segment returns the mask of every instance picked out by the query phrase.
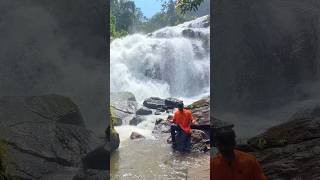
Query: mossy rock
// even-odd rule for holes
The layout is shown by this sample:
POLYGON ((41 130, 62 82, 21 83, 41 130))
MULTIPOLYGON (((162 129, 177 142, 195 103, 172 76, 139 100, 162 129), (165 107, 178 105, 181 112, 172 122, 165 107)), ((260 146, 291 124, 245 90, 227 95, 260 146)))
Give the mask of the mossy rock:
POLYGON ((111 151, 112 151, 118 148, 120 143, 120 140, 119 135, 114 128, 114 125, 113 125, 116 120, 114 115, 110 107, 109 109, 109 117, 108 117, 110 121, 109 126, 106 130, 105 132, 106 134, 107 140, 109 140, 111 147, 111 151))
POLYGON ((285 138, 272 138, 265 136, 258 136, 253 138, 252 137, 249 141, 248 139, 248 144, 253 147, 261 150, 274 147, 282 147, 287 145, 288 144, 288 140, 285 138))
POLYGON ((6 164, 6 160, 7 146, 5 142, 1 140, 0 141, 0 179, 3 180, 10 180, 14 178, 10 178, 8 174, 7 175, 6 164))

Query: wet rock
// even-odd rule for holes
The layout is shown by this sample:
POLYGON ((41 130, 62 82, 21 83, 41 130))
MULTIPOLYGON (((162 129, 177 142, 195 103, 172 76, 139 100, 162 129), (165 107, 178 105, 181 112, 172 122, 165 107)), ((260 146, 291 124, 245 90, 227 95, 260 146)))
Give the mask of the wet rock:
POLYGON ((157 118, 155 124, 156 125, 160 124, 162 121, 163 123, 163 119, 161 118, 157 118))
POLYGON ((151 98, 146 98, 148 99, 144 100, 143 105, 148 108, 153 109, 163 108, 165 105, 165 100, 157 97, 149 97, 151 98))
POLYGON ((130 134, 130 139, 135 139, 146 138, 144 136, 136 132, 132 132, 131 136, 130 134))
POLYGON ((164 108, 159 108, 156 110, 160 112, 165 112, 166 110, 167 109, 163 109, 168 107, 164 106, 164 108))
POLYGON ((270 128, 264 133, 258 136, 249 139, 248 144, 254 147, 262 149, 273 147, 284 146, 288 144, 294 144, 298 143, 317 138, 320 138, 320 116, 315 118, 307 119, 296 119, 270 128))
POLYGON ((119 117, 114 117, 113 122, 112 120, 113 126, 120 126, 124 123, 122 123, 122 119, 118 118, 119 117))
POLYGON ((191 142, 196 143, 202 141, 205 137, 206 139, 206 135, 205 132, 204 132, 200 130, 192 129, 191 138, 191 142))
POLYGON ((68 98, 56 95, 47 95, 35 97, 4 97, 0 98, 0 137, 7 145, 7 157, 9 157, 7 163, 7 172, 11 175, 24 179, 40 179, 45 175, 59 171, 67 167, 80 167, 82 163, 81 159, 87 154, 105 142, 97 137, 92 131, 85 129, 81 123, 74 122, 82 122, 82 117, 79 121, 74 118, 82 115, 70 116, 69 109, 78 109, 74 103, 68 98))
POLYGON ((157 110, 154 114, 157 115, 161 115, 161 112, 157 110))
POLYGON ((184 102, 180 100, 175 98, 168 98, 166 99, 165 100, 165 104, 167 108, 172 109, 177 108, 179 104, 183 103, 184 102))
POLYGON ((209 118, 210 110, 210 96, 209 96, 190 104, 192 105, 187 106, 188 109, 190 109, 194 118, 197 119, 197 123, 200 124, 205 124, 209 125, 210 123, 210 116, 209 118))
POLYGON ((257 156, 268 179, 315 179, 320 177, 320 117, 317 115, 309 116, 310 113, 304 113, 309 115, 305 116, 306 115, 300 116, 294 115, 289 121, 268 129, 265 133, 249 139, 248 144, 255 148, 256 152, 252 153, 257 156))
POLYGON ((107 143, 111 144, 110 145, 111 150, 110 150, 111 152, 118 148, 120 143, 120 140, 119 135, 114 128, 114 121, 116 121, 116 117, 114 115, 112 111, 112 108, 110 108, 109 113, 109 119, 112 123, 109 124, 109 128, 108 126, 105 131, 105 135, 107 143))
POLYGON ((136 114, 139 115, 148 115, 152 114, 152 110, 149 109, 145 107, 142 107, 136 111, 136 114))
POLYGON ((86 169, 95 169, 104 170, 108 170, 110 169, 109 165, 110 155, 110 146, 111 145, 107 144, 103 146, 101 146, 88 153, 83 160, 83 167, 86 169))
POLYGON ((142 122, 143 121, 145 121, 145 118, 142 116, 136 115, 138 116, 136 116, 131 120, 130 120, 129 124, 132 125, 136 125, 142 122))
POLYGON ((125 118, 130 116, 131 115, 136 113, 138 106, 136 99, 133 93, 127 92, 118 92, 116 93, 111 93, 110 96, 110 104, 113 115, 117 120, 114 125, 120 125, 120 122, 122 125, 122 120, 125 118))
POLYGON ((188 38, 195 38, 196 36, 196 32, 195 32, 191 29, 185 29, 182 31, 182 35, 188 38))

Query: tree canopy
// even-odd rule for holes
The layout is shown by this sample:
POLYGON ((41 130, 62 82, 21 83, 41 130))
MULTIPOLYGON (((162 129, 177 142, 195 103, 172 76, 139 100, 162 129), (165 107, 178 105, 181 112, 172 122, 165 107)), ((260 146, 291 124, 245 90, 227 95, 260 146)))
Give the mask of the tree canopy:
POLYGON ((144 16, 140 8, 136 7, 134 1, 128 0, 111 0, 110 3, 111 7, 110 20, 110 27, 111 37, 116 38, 129 34, 139 32, 148 33, 167 26, 173 26, 194 18, 193 16, 185 14, 188 11, 196 11, 200 5, 203 0, 162 0, 162 10, 150 18, 149 19, 144 16))

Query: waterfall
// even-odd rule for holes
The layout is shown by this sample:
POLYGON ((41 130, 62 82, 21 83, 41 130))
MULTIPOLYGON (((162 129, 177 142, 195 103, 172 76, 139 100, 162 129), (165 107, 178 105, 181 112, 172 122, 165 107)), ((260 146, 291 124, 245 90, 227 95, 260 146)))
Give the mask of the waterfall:
POLYGON ((155 96, 164 98, 169 97, 194 97, 209 91, 210 79, 210 46, 209 42, 210 36, 209 16, 204 16, 176 26, 166 27, 149 34, 137 34, 129 35, 125 37, 113 40, 110 46, 110 55, 111 60, 110 64, 111 88, 111 92, 124 91, 132 92, 136 97, 137 101, 141 102, 148 97, 155 96))

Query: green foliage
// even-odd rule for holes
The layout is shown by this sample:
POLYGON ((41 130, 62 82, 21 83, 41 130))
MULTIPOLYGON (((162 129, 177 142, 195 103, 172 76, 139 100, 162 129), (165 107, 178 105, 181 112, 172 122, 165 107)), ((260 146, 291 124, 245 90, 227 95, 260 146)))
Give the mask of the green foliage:
POLYGON ((126 36, 128 33, 127 32, 123 30, 117 31, 116 28, 116 17, 111 14, 113 13, 110 13, 110 33, 112 38, 118 38, 124 36, 126 36))
POLYGON ((174 26, 182 23, 189 20, 193 19, 193 17, 187 16, 182 14, 176 10, 175 5, 176 1, 171 0, 163 2, 162 7, 162 12, 157 13, 149 19, 146 22, 142 23, 140 27, 138 27, 138 31, 144 32, 145 33, 149 33, 164 27, 169 26, 174 26))
POLYGON ((204 0, 177 0, 176 4, 176 8, 177 8, 182 12, 180 13, 185 14, 186 12, 193 11, 197 11, 199 6, 200 6, 203 1, 204 0))
POLYGON ((195 19, 191 16, 185 13, 192 10, 196 11, 200 5, 204 0, 161 0, 162 4, 162 11, 156 14, 149 19, 144 16, 140 8, 137 8, 132 0, 111 0, 110 28, 110 33, 112 38, 118 38, 126 35, 130 33, 141 32, 145 33, 149 33, 164 27, 167 26, 174 26, 189 20, 195 19))

